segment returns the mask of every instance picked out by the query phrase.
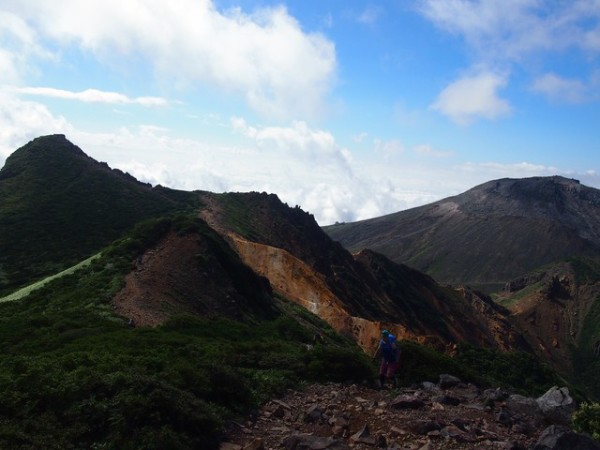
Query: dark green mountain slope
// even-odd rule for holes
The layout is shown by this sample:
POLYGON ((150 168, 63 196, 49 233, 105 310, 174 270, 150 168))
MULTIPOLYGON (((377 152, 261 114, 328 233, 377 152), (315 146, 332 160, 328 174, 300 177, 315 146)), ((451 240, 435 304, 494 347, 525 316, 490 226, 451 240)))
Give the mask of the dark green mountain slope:
POLYGON ((61 135, 38 137, 14 152, 7 160, 0 173, 0 296, 47 274, 55 273, 95 253, 141 220, 188 209, 195 201, 195 195, 140 183, 131 176, 92 159, 61 135))
POLYGON ((403 263, 427 273, 442 283, 466 284, 491 292, 500 288, 509 280, 543 265, 577 255, 595 257, 600 255, 600 191, 581 185, 578 181, 557 177, 537 177, 525 179, 504 179, 488 182, 459 195, 424 206, 373 219, 324 227, 325 231, 334 239, 352 251, 370 248, 387 256, 394 261, 403 263))

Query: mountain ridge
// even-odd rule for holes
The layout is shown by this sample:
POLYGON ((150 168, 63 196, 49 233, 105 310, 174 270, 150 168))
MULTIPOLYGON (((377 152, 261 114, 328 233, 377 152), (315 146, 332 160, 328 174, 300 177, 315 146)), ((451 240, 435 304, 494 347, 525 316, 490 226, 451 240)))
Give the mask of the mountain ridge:
MULTIPOLYGON (((441 285, 434 277, 368 249, 353 254, 328 236, 310 213, 283 203, 275 194, 187 192, 145 185, 86 156, 63 136, 46 136, 31 142, 1 171, 0 194, 10 201, 0 204, 0 229, 23 248, 2 254, 4 267, 22 267, 22 283, 35 281, 45 272, 21 256, 26 255, 47 271, 65 266, 79 255, 99 254, 98 258, 71 274, 56 278, 21 299, 0 304, 0 334, 3 340, 0 362, 0 444, 12 448, 27 448, 50 439, 55 448, 82 447, 106 443, 118 447, 164 448, 174 437, 180 448, 197 448, 202 438, 216 449, 219 423, 255 408, 258 402, 303 381, 371 380, 376 369, 368 360, 385 326, 399 337, 406 359, 401 372, 404 384, 449 372, 485 387, 494 383, 537 394, 564 380, 542 362, 574 366, 568 375, 580 398, 599 395, 592 344, 598 336, 596 296, 600 285, 600 272, 594 264, 574 263, 571 276, 549 271, 550 277, 534 273, 507 282, 506 304, 497 304, 491 296, 464 286, 441 285), (568 342, 558 335, 559 348, 546 328, 565 311, 579 313, 574 348, 565 352, 568 342), (524 300, 533 291, 542 306, 529 309, 521 319, 514 307, 526 307, 524 300), (123 213, 122 231, 108 226, 123 213), (545 343, 550 355, 537 351, 541 340, 545 343), (98 239, 81 241, 81 231, 98 239), (545 309, 545 297, 557 304, 545 309)), ((451 220, 459 207, 449 202, 433 212, 451 220)), ((432 226, 415 219, 414 232, 432 226)), ((13 277, 4 290, 16 290, 18 285, 13 277)))
POLYGON ((352 251, 370 248, 387 256, 393 261, 407 264, 431 275, 440 282, 459 285, 466 284, 490 292, 500 289, 508 281, 545 264, 573 256, 594 256, 600 253, 600 191, 581 185, 578 181, 556 176, 494 180, 475 187, 461 194, 426 205, 376 218, 324 227, 328 235, 352 251))
POLYGON ((68 141, 64 135, 49 135, 34 139, 11 154, 0 172, 0 246, 3 250, 0 255, 0 295, 32 281, 62 270, 92 255, 118 237, 140 220, 190 209, 196 202, 195 195, 142 183, 130 175, 101 163, 86 155, 80 148, 68 141))

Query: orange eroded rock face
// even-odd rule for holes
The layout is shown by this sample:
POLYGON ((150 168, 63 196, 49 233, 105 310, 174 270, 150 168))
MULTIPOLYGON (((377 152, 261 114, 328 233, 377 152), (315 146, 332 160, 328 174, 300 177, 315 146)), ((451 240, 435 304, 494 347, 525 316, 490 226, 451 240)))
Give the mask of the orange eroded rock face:
POLYGON ((385 323, 356 316, 347 310, 342 300, 332 293, 322 275, 316 272, 309 266, 285 250, 252 242, 232 236, 232 242, 243 261, 261 275, 269 279, 274 290, 304 307, 324 320, 337 331, 343 334, 350 335, 365 351, 370 352, 376 348, 382 329, 387 328, 400 339, 408 339, 423 342, 423 337, 410 332, 403 324, 385 323))

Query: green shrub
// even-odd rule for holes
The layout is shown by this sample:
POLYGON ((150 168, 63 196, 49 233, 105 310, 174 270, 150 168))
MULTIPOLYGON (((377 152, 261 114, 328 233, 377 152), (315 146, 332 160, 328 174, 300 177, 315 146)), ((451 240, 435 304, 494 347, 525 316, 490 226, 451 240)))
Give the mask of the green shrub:
POLYGON ((456 360, 461 366, 475 373, 486 384, 504 387, 509 387, 524 395, 541 395, 554 385, 564 385, 566 381, 561 378, 548 366, 543 364, 531 354, 519 351, 509 352, 501 352, 497 350, 478 348, 464 344, 459 346, 459 350, 456 360))
POLYGON ((574 430, 580 433, 584 433, 589 435, 594 439, 600 442, 600 403, 582 403, 579 408, 574 414, 572 418, 572 425, 574 430))

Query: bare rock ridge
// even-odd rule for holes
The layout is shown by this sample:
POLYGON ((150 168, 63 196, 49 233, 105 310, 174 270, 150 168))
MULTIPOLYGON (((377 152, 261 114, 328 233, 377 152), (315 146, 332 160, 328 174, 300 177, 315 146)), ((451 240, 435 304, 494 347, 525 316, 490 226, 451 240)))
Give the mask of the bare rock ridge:
POLYGON ((374 390, 363 386, 334 384, 309 386, 303 391, 290 391, 282 398, 267 403, 250 421, 232 424, 221 450, 261 450, 283 448, 287 450, 330 449, 334 450, 387 448, 395 450, 522 449, 548 450, 571 449, 598 450, 600 445, 588 437, 574 433, 566 425, 576 407, 567 389, 554 387, 538 398, 528 398, 500 389, 481 390, 450 375, 441 375, 437 383, 425 382, 411 387, 394 390, 374 390))

